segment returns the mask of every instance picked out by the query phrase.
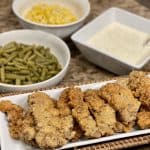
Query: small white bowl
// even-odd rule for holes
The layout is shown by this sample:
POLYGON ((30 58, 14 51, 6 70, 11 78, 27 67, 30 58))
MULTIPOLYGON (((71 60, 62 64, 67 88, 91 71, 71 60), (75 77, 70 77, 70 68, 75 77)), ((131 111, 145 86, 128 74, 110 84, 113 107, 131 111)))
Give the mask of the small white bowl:
POLYGON ((145 32, 150 34, 150 20, 136 15, 134 14, 118 8, 110 8, 103 13, 91 22, 78 31, 74 34, 72 35, 72 39, 80 50, 83 55, 90 61, 97 65, 102 67, 116 74, 122 75, 124 74, 128 74, 131 70, 136 69, 141 69, 150 59, 150 55, 147 55, 139 64, 135 65, 130 64, 113 56, 95 48, 89 45, 87 42, 89 39, 91 37, 97 32, 102 29, 109 24, 111 24, 113 22, 118 22, 122 24, 124 24, 130 27, 132 27, 140 31, 145 32))
POLYGON ((88 0, 14 0, 12 6, 13 11, 16 16, 23 27, 29 29, 35 29, 42 30, 47 32, 52 33, 62 38, 68 37, 70 35, 75 31, 81 27, 84 23, 85 19, 86 19, 90 12, 90 4, 88 0), (78 17, 79 19, 76 21, 72 23, 64 25, 49 25, 39 24, 25 19, 23 15, 24 15, 24 13, 34 5, 38 3, 41 3, 56 4, 56 3, 61 4, 61 5, 71 9, 78 17))
POLYGON ((47 80, 37 83, 29 85, 13 85, 2 83, 0 83, 0 91, 3 92, 4 92, 25 91, 50 87, 53 85, 55 85, 61 81, 67 72, 70 61, 70 52, 68 47, 62 40, 55 36, 51 34, 46 33, 46 32, 31 30, 14 30, 16 31, 12 31, 3 33, 0 34, 0 45, 4 45, 9 42, 14 41, 19 42, 17 43, 31 44, 35 44, 50 48, 51 53, 55 55, 59 62, 62 67, 62 69, 58 74, 51 78, 47 80))

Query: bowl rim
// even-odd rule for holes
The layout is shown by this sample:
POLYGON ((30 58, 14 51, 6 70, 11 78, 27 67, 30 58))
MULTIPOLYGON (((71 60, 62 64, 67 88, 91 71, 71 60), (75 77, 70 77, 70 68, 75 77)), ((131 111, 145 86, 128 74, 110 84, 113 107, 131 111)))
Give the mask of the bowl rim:
POLYGON ((150 59, 150 56, 147 56, 145 59, 141 60, 142 61, 138 64, 132 64, 127 62, 120 59, 115 56, 108 53, 100 50, 99 48, 99 51, 96 47, 92 46, 84 41, 80 40, 80 34, 81 34, 86 31, 83 30, 87 29, 88 29, 88 28, 94 21, 99 19, 101 16, 107 12, 111 12, 113 11, 117 12, 120 11, 124 12, 129 15, 132 15, 133 17, 137 17, 141 19, 146 21, 150 21, 150 20, 141 16, 137 15, 136 14, 126 10, 116 7, 111 7, 109 8, 103 12, 91 21, 88 23, 83 27, 73 34, 72 33, 71 40, 75 43, 77 43, 86 47, 90 49, 90 51, 95 51, 100 53, 105 56, 109 57, 114 60, 133 68, 137 69, 141 69, 143 66, 147 64, 150 59))
POLYGON ((9 31, 1 33, 0 32, 0 36, 4 34, 7 34, 15 32, 22 32, 20 31, 29 32, 44 33, 44 34, 49 35, 56 40, 61 43, 61 45, 65 48, 67 56, 66 64, 64 66, 61 71, 54 76, 46 80, 40 82, 27 85, 15 85, 11 84, 3 83, 0 82, 0 86, 12 88, 27 88, 31 87, 30 88, 34 86, 38 86, 43 84, 47 82, 49 82, 55 80, 65 72, 68 68, 70 63, 71 57, 70 51, 69 48, 65 42, 60 38, 50 33, 47 33, 40 30, 24 29, 18 29, 16 30, 9 31))
POLYGON ((12 4, 12 9, 14 13, 18 18, 27 23, 32 25, 41 27, 52 28, 68 27, 75 25, 83 21, 89 16, 91 8, 89 0, 86 0, 87 4, 88 5, 87 10, 82 17, 81 16, 78 20, 71 23, 59 25, 54 25, 42 24, 31 21, 26 19, 17 11, 16 11, 15 7, 16 9, 16 5, 18 1, 19 0, 14 0, 12 4))

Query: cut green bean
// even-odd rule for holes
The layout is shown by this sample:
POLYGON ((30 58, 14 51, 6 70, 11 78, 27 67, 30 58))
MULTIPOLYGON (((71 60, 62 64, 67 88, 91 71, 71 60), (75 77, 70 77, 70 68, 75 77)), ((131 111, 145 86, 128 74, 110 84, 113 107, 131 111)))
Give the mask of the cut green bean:
POLYGON ((48 79, 52 77, 61 71, 61 67, 56 57, 50 53, 50 49, 42 46, 32 45, 23 44, 21 43, 11 42, 1 47, 0 48, 0 82, 10 84, 23 85, 35 83, 43 81, 48 79))
POLYGON ((34 54, 31 56, 30 56, 28 60, 31 61, 37 56, 34 54))
POLYGON ((8 56, 8 61, 10 61, 14 59, 17 55, 16 51, 15 53, 10 54, 9 58, 8 56))
POLYGON ((6 79, 10 79, 15 80, 17 79, 24 80, 27 78, 24 76, 19 76, 15 74, 7 73, 6 75, 6 79))
POLYGON ((28 60, 26 59, 29 58, 32 53, 32 51, 31 51, 27 52, 27 53, 24 58, 24 60, 28 60))
POLYGON ((21 84, 21 80, 17 78, 16 81, 16 85, 20 85, 21 84))
POLYGON ((3 65, 0 69, 1 77, 1 82, 5 82, 5 69, 3 65))

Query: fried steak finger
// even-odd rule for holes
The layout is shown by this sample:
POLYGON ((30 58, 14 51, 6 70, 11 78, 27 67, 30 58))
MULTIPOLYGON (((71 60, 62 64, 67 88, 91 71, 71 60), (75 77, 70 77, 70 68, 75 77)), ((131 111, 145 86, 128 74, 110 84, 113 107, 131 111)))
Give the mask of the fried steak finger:
POLYGON ((30 108, 29 108, 32 113, 33 117, 35 121, 36 133, 35 138, 36 142, 40 148, 52 148, 59 147, 65 144, 72 138, 74 133, 73 134, 72 128, 73 130, 73 120, 71 116, 69 117, 61 117, 59 111, 60 110, 55 107, 55 104, 52 98, 51 98, 47 95, 46 94, 41 92, 36 92, 38 93, 34 93, 31 95, 29 97, 28 103, 30 108))
POLYGON ((132 93, 129 89, 122 86, 118 84, 114 83, 110 83, 106 85, 99 90, 99 95, 104 99, 116 110, 118 114, 118 118, 122 123, 126 125, 131 124, 135 125, 134 124, 135 119, 136 121, 136 116, 138 111, 140 107, 140 102, 133 97, 132 93))
POLYGON ((146 75, 144 72, 138 71, 133 71, 129 76, 129 80, 128 85, 129 87, 132 91, 135 97, 138 98, 142 105, 143 106, 150 110, 150 78, 147 76, 146 75))
MULTIPOLYGON (((62 117, 67 116, 72 116, 72 110, 69 105, 68 102, 69 104, 69 95, 68 95, 70 88, 68 88, 64 90, 61 94, 58 101, 57 102, 57 107, 59 110, 60 114, 62 117)), ((74 125, 73 130, 75 133, 73 139, 72 137, 72 141, 76 141, 80 139, 82 137, 83 133, 79 125, 76 121, 75 119, 74 121, 74 125)))
POLYGON ((16 138, 14 139, 18 139, 20 138, 20 134, 22 131, 22 127, 23 115, 24 117, 23 112, 23 108, 18 105, 14 104, 13 104, 9 101, 1 101, 0 104, 0 111, 1 111, 7 114, 8 118, 9 126, 9 130, 11 137, 16 138))
POLYGON ((95 118, 97 125, 102 135, 103 136, 107 135, 111 135, 114 134, 117 122, 116 117, 116 115, 114 109, 107 104, 105 104, 104 100, 101 99, 98 95, 97 90, 87 90, 84 94, 84 99, 86 103, 87 103, 89 107, 91 112, 95 118))
POLYGON ((74 118, 75 118, 83 132, 84 132, 84 136, 89 137, 87 138, 92 138, 101 137, 101 134, 96 124, 96 122, 90 113, 88 106, 83 100, 83 94, 80 88, 71 88, 69 91, 68 96, 69 94, 69 104, 72 109, 72 114, 74 118))
POLYGON ((143 112, 139 112, 137 118, 138 118, 137 121, 138 126, 142 129, 146 129, 150 128, 150 111, 141 111, 143 112))

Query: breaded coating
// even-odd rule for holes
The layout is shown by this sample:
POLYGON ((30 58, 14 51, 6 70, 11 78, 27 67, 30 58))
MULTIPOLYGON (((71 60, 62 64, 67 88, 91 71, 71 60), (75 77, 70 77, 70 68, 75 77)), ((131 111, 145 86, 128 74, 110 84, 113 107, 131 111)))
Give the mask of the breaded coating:
POLYGON ((90 90, 90 89, 84 92, 84 97, 85 103, 86 101, 88 105, 91 110, 96 111, 98 112, 105 103, 104 100, 99 97, 98 92, 97 90, 90 90))
POLYGON ((104 100, 101 99, 98 95, 98 94, 97 90, 87 90, 84 94, 84 99, 87 103, 89 107, 91 112, 95 118, 97 125, 100 131, 102 136, 108 135, 112 135, 115 131, 114 131, 116 127, 117 120, 116 119, 116 115, 114 109, 107 104, 105 104, 104 100))
POLYGON ((20 138, 20 134, 22 131, 22 123, 24 114, 23 113, 23 107, 22 109, 19 105, 13 104, 9 101, 1 101, 0 104, 0 111, 1 111, 7 114, 9 123, 9 131, 12 138, 18 139, 20 138))
POLYGON ((9 130, 11 137, 17 139, 21 139, 27 143, 31 145, 36 145, 34 141, 35 132, 33 119, 31 115, 25 112, 22 107, 18 106, 20 105, 13 104, 9 101, 4 101, 0 102, 0 111, 7 113, 9 124, 9 130))
POLYGON ((74 88, 70 88, 68 94, 69 102, 69 106, 71 106, 73 108, 80 105, 84 103, 83 99, 84 97, 83 93, 80 88, 76 88, 78 87, 74 88))
POLYGON ((111 109, 113 108, 106 104, 102 106, 101 109, 97 112, 93 112, 93 114, 96 120, 96 122, 100 131, 103 136, 110 135, 114 134, 116 126, 117 120, 116 122, 116 117, 114 109, 111 109))
POLYGON ((71 88, 69 91, 68 96, 69 94, 69 104, 72 108, 72 114, 73 116, 76 120, 80 126, 83 131, 85 136, 89 138, 92 138, 101 137, 101 134, 96 124, 96 122, 90 113, 89 108, 88 110, 88 106, 83 100, 83 93, 80 88, 71 88))
POLYGON ((150 128, 150 111, 141 111, 143 112, 139 112, 137 118, 138 118, 137 121, 138 126, 142 129, 145 129, 150 128))
POLYGON ((68 94, 69 90, 69 88, 68 88, 64 90, 61 94, 58 101, 57 102, 57 108, 59 109, 61 116, 71 115, 69 114, 71 114, 71 110, 68 104, 69 100, 68 94))
POLYGON ((131 74, 130 72, 128 85, 129 87, 132 91, 135 97, 138 98, 142 105, 146 107, 150 110, 150 78, 147 76, 146 75, 144 72, 138 71, 133 71, 131 74))
POLYGON ((132 93, 129 89, 122 86, 116 83, 110 83, 106 85, 99 90, 99 95, 104 99, 117 111, 118 115, 118 119, 126 125, 131 124, 136 120, 136 116, 138 111, 140 107, 140 102, 133 97, 132 93))
MULTIPOLYGON (((57 102, 57 107, 59 110, 61 116, 66 116, 71 115, 72 117, 72 110, 69 105, 69 95, 68 95, 70 88, 68 88, 64 90, 63 91, 60 96, 58 101, 57 102)), ((74 125, 73 130, 75 133, 73 139, 72 137, 72 141, 76 141, 82 137, 83 133, 78 123, 74 120, 74 125)))
POLYGON ((34 124, 34 120, 32 115, 31 112, 27 111, 26 113, 25 111, 24 117, 22 123, 22 131, 20 133, 20 139, 24 141, 24 142, 33 146, 37 147, 37 145, 35 141, 36 130, 34 124))
POLYGON ((72 130, 73 128, 73 121, 72 116, 62 117, 60 117, 59 109, 56 108, 53 99, 44 93, 40 92, 36 92, 29 96, 29 98, 28 103, 30 108, 29 109, 31 112, 33 116, 35 123, 36 132, 35 139, 36 142, 40 148, 54 148, 59 147, 65 144, 71 139, 72 139, 73 135, 74 134, 72 130))
POLYGON ((117 79, 116 83, 124 87, 128 88, 128 86, 129 78, 119 78, 121 79, 117 79))

